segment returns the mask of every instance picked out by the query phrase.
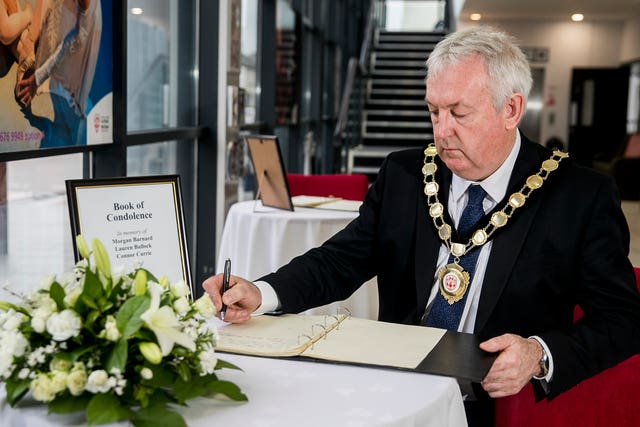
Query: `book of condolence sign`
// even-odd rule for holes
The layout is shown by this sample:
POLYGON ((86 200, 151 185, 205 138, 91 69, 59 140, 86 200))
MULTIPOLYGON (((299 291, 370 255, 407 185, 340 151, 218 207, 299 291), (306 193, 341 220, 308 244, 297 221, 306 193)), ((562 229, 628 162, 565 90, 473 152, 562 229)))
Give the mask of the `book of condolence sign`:
POLYGON ((167 276, 170 282, 184 280, 192 291, 182 207, 179 176, 175 175, 84 180, 67 180, 66 185, 76 261, 80 258, 75 243, 75 235, 82 234, 87 241, 97 237, 103 243, 113 264, 129 268, 140 266, 167 276))

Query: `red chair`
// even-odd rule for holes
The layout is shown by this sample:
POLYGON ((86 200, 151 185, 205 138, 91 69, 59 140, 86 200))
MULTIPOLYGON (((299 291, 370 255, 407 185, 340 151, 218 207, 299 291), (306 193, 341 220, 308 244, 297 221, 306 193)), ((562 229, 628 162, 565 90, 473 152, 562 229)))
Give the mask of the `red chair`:
MULTIPOLYGON (((517 395, 496 399, 495 404, 495 427, 526 427, 530 426, 559 427, 573 426, 588 427, 612 426, 621 427, 640 427, 640 353, 584 381, 550 401, 544 399, 536 402, 531 383, 522 389, 517 395)), ((635 267, 636 283, 640 290, 640 267, 635 267)), ((583 312, 577 308, 575 316, 581 317, 583 312)))
POLYGON ((368 188, 369 183, 366 175, 362 174, 331 174, 307 175, 287 173, 287 178, 291 197, 300 195, 330 197, 337 197, 349 200, 363 200, 368 188))

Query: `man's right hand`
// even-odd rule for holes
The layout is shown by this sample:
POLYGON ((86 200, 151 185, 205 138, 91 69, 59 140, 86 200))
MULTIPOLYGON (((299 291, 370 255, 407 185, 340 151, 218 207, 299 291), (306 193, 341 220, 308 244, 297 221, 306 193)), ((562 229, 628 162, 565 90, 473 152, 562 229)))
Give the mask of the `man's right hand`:
POLYGON ((252 313, 262 304, 262 295, 259 289, 251 282, 236 276, 230 276, 229 284, 229 288, 222 297, 221 293, 223 281, 223 274, 218 274, 208 278, 203 282, 202 286, 211 299, 219 314, 224 300, 227 307, 224 320, 233 323, 240 323, 248 321, 252 313))

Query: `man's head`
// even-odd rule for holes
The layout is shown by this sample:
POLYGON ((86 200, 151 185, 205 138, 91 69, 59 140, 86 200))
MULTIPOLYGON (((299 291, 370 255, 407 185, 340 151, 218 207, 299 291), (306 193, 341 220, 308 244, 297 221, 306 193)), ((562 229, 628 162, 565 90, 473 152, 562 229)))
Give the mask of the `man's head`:
POLYGON ((480 181, 493 173, 507 157, 513 145, 517 126, 524 112, 526 101, 532 82, 530 69, 526 58, 510 36, 487 27, 479 27, 451 34, 438 44, 427 60, 427 85, 426 99, 434 127, 434 135, 439 155, 453 172, 465 179, 480 181))

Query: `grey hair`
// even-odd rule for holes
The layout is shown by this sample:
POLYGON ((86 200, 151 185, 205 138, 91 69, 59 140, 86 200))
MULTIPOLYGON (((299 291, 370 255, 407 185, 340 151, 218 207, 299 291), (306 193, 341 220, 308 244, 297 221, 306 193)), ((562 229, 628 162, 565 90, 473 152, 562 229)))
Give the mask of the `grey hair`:
POLYGON ((532 78, 529 64, 523 52, 517 45, 514 38, 505 33, 486 26, 481 26, 455 32, 448 35, 445 39, 438 43, 426 61, 427 73, 427 78, 444 70, 447 66, 466 59, 470 56, 477 55, 483 59, 489 76, 489 89, 493 99, 494 106, 498 111, 507 99, 516 92, 522 94, 526 104, 532 84, 532 78))

